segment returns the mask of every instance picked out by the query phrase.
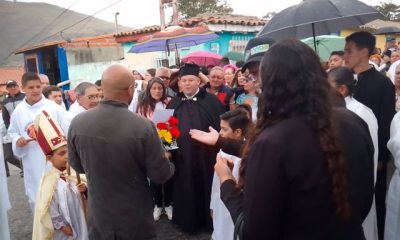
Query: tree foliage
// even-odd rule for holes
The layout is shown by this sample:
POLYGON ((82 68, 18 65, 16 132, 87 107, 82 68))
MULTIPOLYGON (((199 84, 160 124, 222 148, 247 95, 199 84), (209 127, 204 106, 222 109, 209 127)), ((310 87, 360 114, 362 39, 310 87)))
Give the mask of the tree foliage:
POLYGON ((268 12, 267 14, 262 17, 262 19, 266 20, 270 20, 278 13, 274 12, 268 12))
POLYGON ((375 6, 374 8, 378 10, 385 18, 385 20, 396 21, 400 22, 400 5, 396 4, 391 1, 387 2, 380 2, 380 5, 375 6))
POLYGON ((233 10, 226 1, 216 0, 178 0, 179 10, 182 16, 186 18, 194 17, 198 15, 198 14, 211 13, 231 13, 234 11, 233 10))

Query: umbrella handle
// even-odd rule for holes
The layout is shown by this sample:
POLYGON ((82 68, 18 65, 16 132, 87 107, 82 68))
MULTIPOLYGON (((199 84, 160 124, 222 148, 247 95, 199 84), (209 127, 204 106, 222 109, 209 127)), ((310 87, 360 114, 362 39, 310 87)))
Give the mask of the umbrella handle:
POLYGON ((176 43, 175 44, 175 61, 177 66, 180 67, 180 61, 179 50, 176 43))
POLYGON ((316 53, 318 53, 317 48, 316 42, 315 29, 315 25, 316 24, 312 23, 312 29, 313 37, 314 49, 316 53))
POLYGON ((166 45, 167 49, 168 57, 170 56, 170 52, 169 43, 169 39, 166 40, 166 45))

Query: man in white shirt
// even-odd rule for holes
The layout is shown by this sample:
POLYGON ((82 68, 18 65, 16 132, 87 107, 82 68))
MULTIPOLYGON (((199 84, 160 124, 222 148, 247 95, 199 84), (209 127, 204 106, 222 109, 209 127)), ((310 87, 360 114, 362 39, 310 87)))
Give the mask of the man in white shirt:
POLYGON ((98 89, 95 84, 87 82, 81 82, 75 89, 75 94, 77 99, 70 107, 69 111, 65 114, 63 119, 61 123, 61 126, 66 136, 68 133, 69 127, 73 118, 80 113, 97 106, 100 98, 98 89))
POLYGON ((13 113, 8 131, 12 140, 12 145, 14 153, 17 157, 22 158, 22 162, 24 170, 24 179, 25 189, 32 212, 33 211, 36 198, 36 194, 39 187, 40 180, 46 165, 46 160, 42 150, 34 139, 30 138, 28 131, 37 115, 44 110, 56 121, 61 122, 64 112, 61 106, 58 105, 54 102, 45 98, 42 94, 42 86, 40 78, 36 73, 29 72, 22 75, 22 88, 26 95, 24 99, 16 108, 13 113))

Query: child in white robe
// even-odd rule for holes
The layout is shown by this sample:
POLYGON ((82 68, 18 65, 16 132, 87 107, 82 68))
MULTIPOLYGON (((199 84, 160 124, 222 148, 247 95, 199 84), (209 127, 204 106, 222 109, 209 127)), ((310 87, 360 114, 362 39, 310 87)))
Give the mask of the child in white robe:
MULTIPOLYGON (((215 172, 214 174, 212 186, 210 207, 213 223, 214 230, 212 234, 212 240, 229 240, 233 239, 234 228, 234 224, 228 210, 220 198, 220 181, 215 172)), ((225 113, 220 116, 221 120, 220 124, 221 128, 220 133, 219 131, 220 136, 225 138, 244 141, 244 137, 251 123, 250 114, 242 109, 236 109, 225 113)), ((228 159, 233 165, 232 173, 237 182, 239 179, 239 171, 241 158, 225 153, 221 150, 218 156, 228 159)))
POLYGON ((88 233, 84 205, 85 198, 82 194, 86 192, 86 186, 83 182, 79 184, 81 177, 76 175, 73 170, 68 171, 67 167, 68 154, 67 145, 61 129, 57 122, 53 121, 44 110, 36 119, 34 123, 34 129, 30 128, 30 134, 38 143, 45 154, 48 161, 52 163, 52 169, 44 174, 41 180, 36 201, 33 231, 33 240, 42 240, 46 239, 63 240, 70 240, 75 239, 84 240, 88 240, 88 233))

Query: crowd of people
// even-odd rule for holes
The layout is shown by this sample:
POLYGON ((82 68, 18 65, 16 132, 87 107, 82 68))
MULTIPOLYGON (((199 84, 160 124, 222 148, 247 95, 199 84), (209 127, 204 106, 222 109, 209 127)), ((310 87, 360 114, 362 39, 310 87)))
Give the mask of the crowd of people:
MULTIPOLYGON (((367 32, 357 32, 347 36, 344 51, 334 51, 325 66, 311 48, 297 40, 274 41, 266 38, 253 38, 246 46, 246 61, 233 64, 224 58, 218 66, 199 66, 191 62, 180 67, 174 66, 131 71, 121 65, 110 65, 96 83, 80 82, 67 99, 62 90, 49 84, 47 76, 29 72, 22 75, 20 91, 17 81, 9 80, 6 86, 9 95, 2 103, 2 128, 5 175, 9 175, 8 162, 20 168, 29 205, 34 217, 32 239, 164 239, 156 234, 155 223, 163 214, 181 230, 190 234, 209 231, 213 240, 238 239, 341 239, 394 240, 400 237, 399 183, 400 137, 399 119, 400 93, 400 48, 390 44, 381 54, 375 47, 375 37, 367 32), (155 115, 158 110, 172 110, 179 130, 176 149, 168 149, 160 139, 155 115), (387 190, 387 163, 394 158, 396 169, 387 190)), ((8 239, 7 220, 8 196, 0 178, 0 207, 1 239, 8 239)))

